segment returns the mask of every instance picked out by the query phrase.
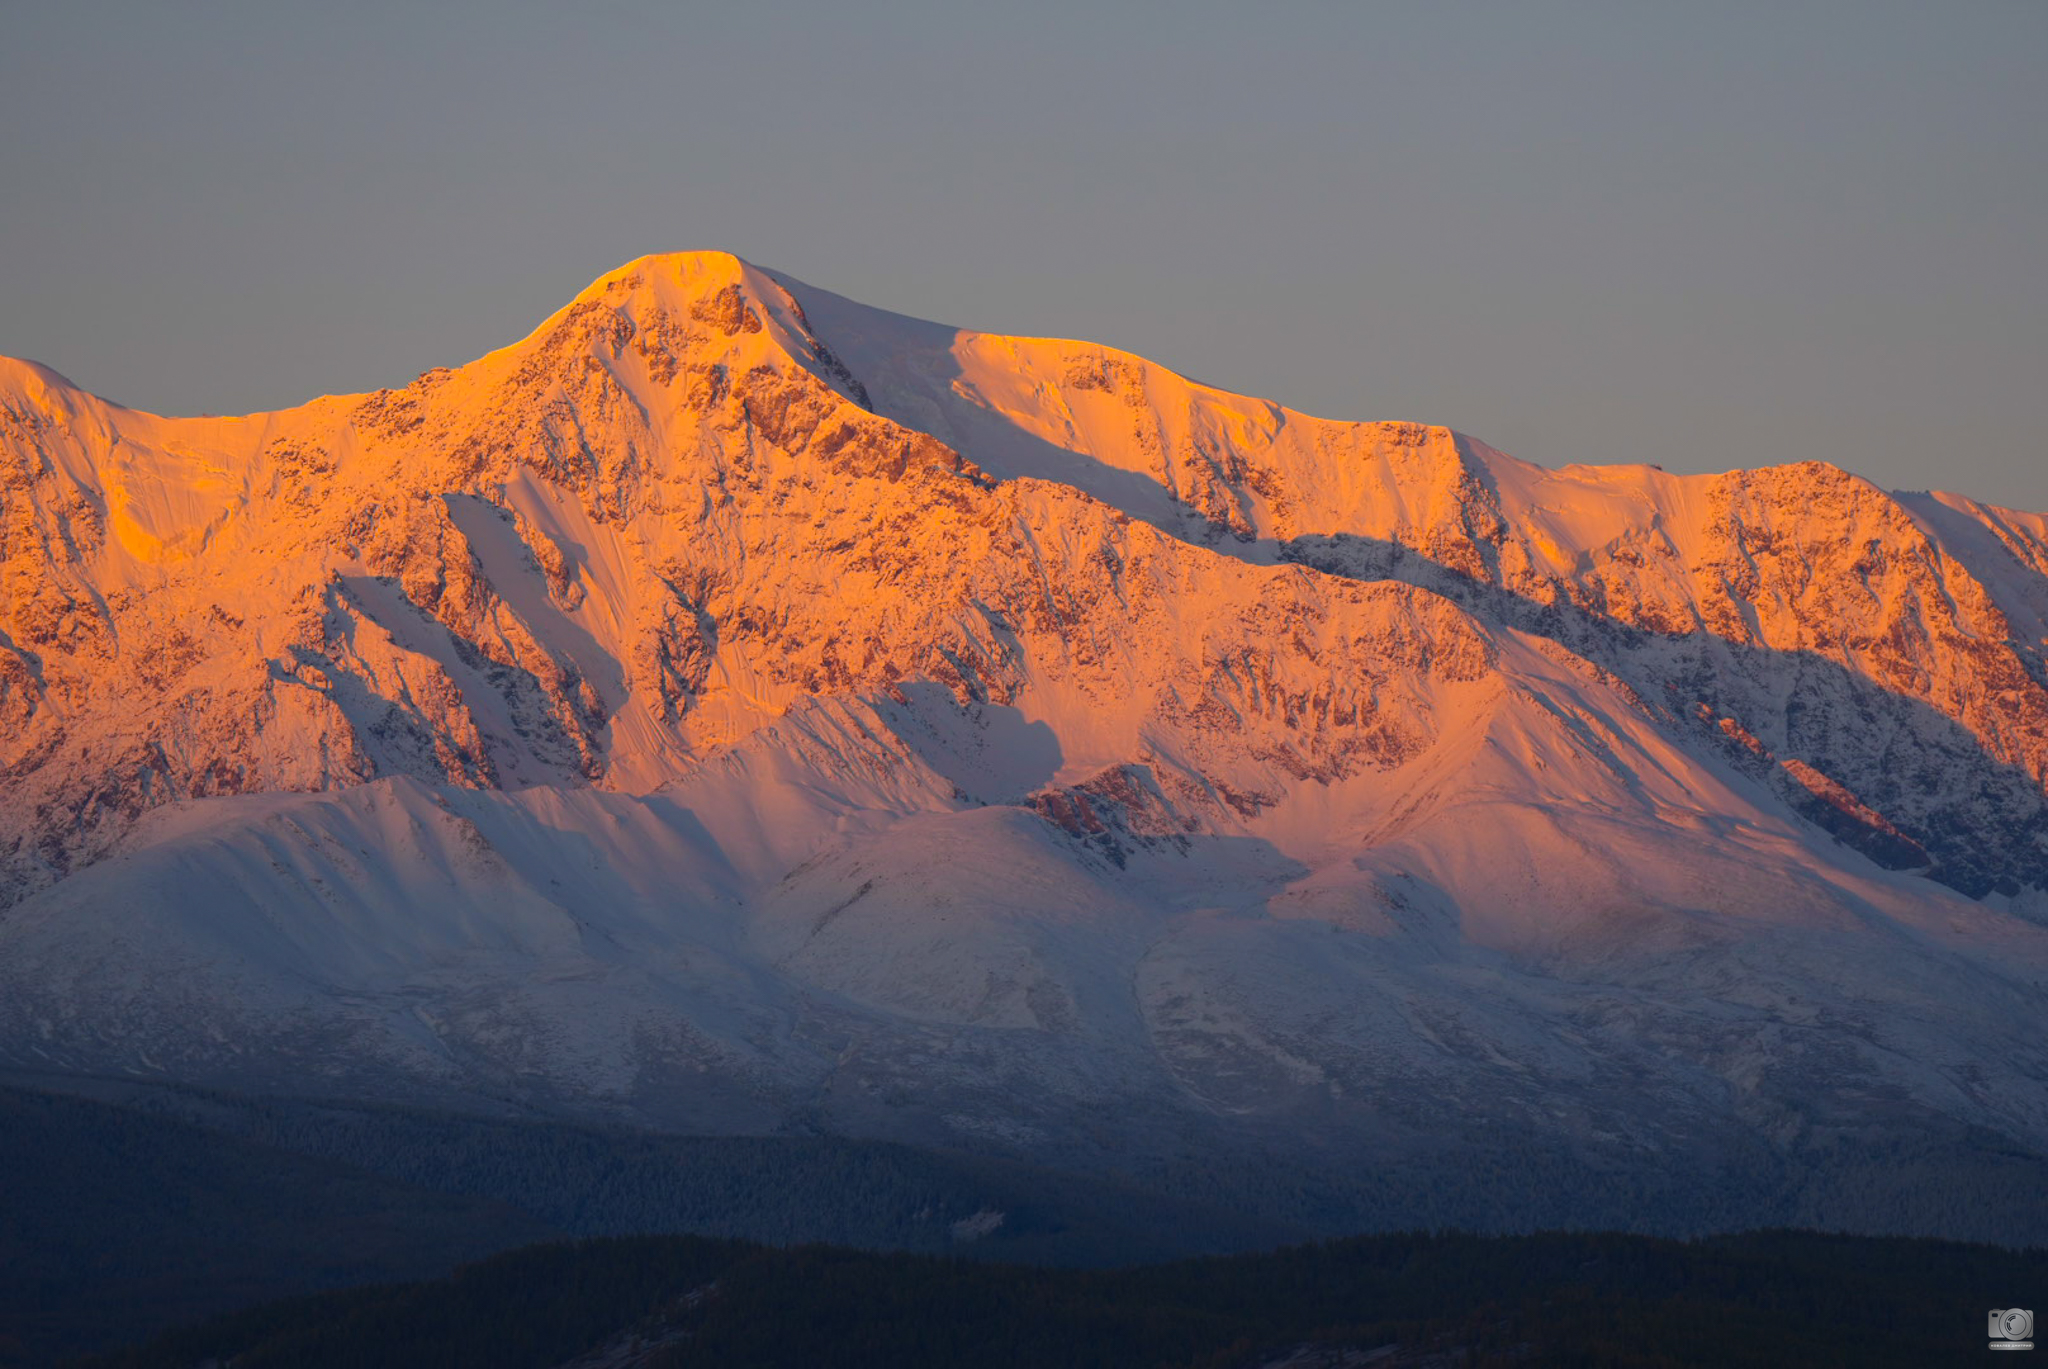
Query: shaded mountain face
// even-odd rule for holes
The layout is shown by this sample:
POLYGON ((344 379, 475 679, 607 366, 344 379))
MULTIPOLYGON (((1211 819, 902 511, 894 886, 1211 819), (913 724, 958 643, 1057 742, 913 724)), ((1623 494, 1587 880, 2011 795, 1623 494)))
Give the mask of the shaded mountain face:
MULTIPOLYGON (((164 419, 101 402, 35 364, 0 361, 0 1057, 25 1066, 389 1097, 485 1098, 700 1130, 830 1129, 1087 1159, 1229 1142, 1324 1164, 1526 1144, 1594 1167, 1701 1172, 1873 1138, 2047 1148, 2048 520, 1944 494, 1894 495, 1817 461, 1681 478, 1647 466, 1541 470, 1439 427, 1319 421, 1087 343, 972 334, 883 313, 709 252, 645 258, 607 274, 517 345, 397 389, 242 418, 164 419)), ((1768 431, 1731 432, 1731 461, 1776 459, 1768 431)))

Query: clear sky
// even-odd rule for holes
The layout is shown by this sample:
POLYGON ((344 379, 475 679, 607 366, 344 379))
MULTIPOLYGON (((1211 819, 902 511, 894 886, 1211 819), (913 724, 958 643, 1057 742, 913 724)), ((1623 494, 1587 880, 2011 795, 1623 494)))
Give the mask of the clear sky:
POLYGON ((1135 350, 1197 378, 1329 416, 1443 422, 1540 464, 1650 460, 1681 471, 1825 458, 1896 488, 1948 488, 2048 511, 2048 0, 1515 3, 978 3, 970 1, 685 4, 4 2, 0 34, 0 353, 34 357, 119 402, 174 413, 245 411, 393 384, 517 339, 602 271, 642 252, 714 246, 869 303, 972 328, 1088 338, 1135 350))

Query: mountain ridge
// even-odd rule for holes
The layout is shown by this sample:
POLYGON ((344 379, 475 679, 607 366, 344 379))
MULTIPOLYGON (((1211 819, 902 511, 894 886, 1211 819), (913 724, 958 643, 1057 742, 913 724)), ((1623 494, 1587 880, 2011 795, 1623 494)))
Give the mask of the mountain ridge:
POLYGON ((0 390, 0 984, 0 1058, 34 1068, 116 1069, 262 1090, 307 1069, 372 1097, 475 1090, 680 1129, 767 1130, 806 1116, 849 1132, 1073 1157, 1170 1151, 1176 1131, 1343 1156, 1403 1152, 1438 1128, 1481 1146, 1503 1136, 1628 1168, 1697 1152, 1702 1173, 1764 1153, 1960 1127, 2048 1146, 2048 1062, 2034 1043, 2048 951, 2048 520, 1943 495, 1893 495, 1822 462, 1678 477, 1648 467, 1539 469, 1444 428, 1315 420, 1087 343, 969 333, 869 309, 721 253, 644 257, 604 274, 520 342, 405 386, 239 418, 170 420, 101 404, 32 372, 0 390))

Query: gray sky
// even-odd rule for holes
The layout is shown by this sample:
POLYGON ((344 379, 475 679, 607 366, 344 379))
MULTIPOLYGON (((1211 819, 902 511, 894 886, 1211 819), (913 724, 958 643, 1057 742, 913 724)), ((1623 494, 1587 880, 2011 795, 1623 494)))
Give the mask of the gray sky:
POLYGON ((714 246, 872 304, 988 331, 1087 337, 1138 351, 1197 378, 1328 416, 1441 421, 1543 465, 1644 459, 1684 471, 1824 458, 1898 488, 1955 488, 1998 502, 2048 511, 2048 0, 1785 3, 1033 3, 463 4, 0 3, 0 352, 37 358, 117 401, 168 412, 245 411, 390 384, 516 339, 602 271, 642 252, 714 246))

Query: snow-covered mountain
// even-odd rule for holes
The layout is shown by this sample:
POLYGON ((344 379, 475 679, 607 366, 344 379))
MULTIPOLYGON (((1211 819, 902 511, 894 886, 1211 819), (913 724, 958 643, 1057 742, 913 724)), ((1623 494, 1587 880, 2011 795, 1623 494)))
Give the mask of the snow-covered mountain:
POLYGON ((1731 421, 1728 475, 1675 477, 1652 466, 1535 468, 1440 427, 1317 420, 1089 343, 968 333, 869 309, 719 253, 644 257, 604 276, 517 345, 397 389, 238 418, 161 418, 98 400, 33 362, 0 363, 0 1060, 38 1070, 133 1074, 257 1090, 509 1103, 695 1130, 830 1129, 1139 1167, 1219 1144, 1336 1172, 1539 1153, 1606 1175, 1751 1173, 1832 1154, 2048 1154, 2048 520, 1945 494, 1892 494, 1731 421))

